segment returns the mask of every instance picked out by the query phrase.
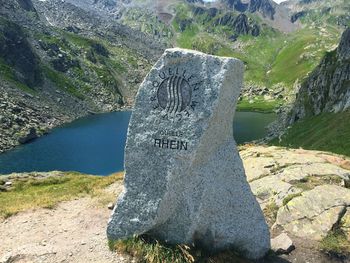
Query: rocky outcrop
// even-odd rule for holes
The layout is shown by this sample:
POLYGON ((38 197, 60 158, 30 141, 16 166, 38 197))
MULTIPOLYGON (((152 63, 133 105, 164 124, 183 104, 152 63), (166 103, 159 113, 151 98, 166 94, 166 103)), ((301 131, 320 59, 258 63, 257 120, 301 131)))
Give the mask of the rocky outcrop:
POLYGON ((241 15, 237 16, 233 23, 233 26, 235 30, 238 34, 248 34, 249 30, 248 19, 246 15, 242 14, 239 14, 241 15))
POLYGON ((241 0, 225 0, 221 2, 225 3, 229 8, 233 8, 233 9, 238 11, 241 12, 245 12, 247 10, 248 6, 248 4, 246 3, 242 3, 241 0))
POLYGON ((251 0, 247 3, 242 3, 242 1, 240 0, 220 0, 229 7, 240 12, 244 12, 247 11, 251 13, 260 12, 263 16, 268 18, 272 20, 274 19, 274 15, 276 11, 274 7, 274 4, 269 0, 251 0))
POLYGON ((295 103, 287 120, 287 125, 291 124, 305 117, 317 115, 324 112, 338 112, 347 110, 350 106, 350 27, 344 31, 339 45, 337 49, 326 54, 319 65, 302 84, 297 94, 295 103))
POLYGON ((307 11, 302 11, 292 14, 291 18, 291 22, 294 23, 300 18, 305 16, 307 13, 307 11))
POLYGON ((243 88, 241 91, 240 100, 245 99, 246 99, 253 102, 255 98, 259 96, 263 96, 265 101, 280 100, 284 100, 287 98, 288 94, 288 89, 282 85, 279 84, 274 86, 270 88, 268 88, 264 86, 260 86, 256 84, 251 82, 246 82, 248 83, 245 83, 243 88))
MULTIPOLYGON (((272 240, 272 248, 279 253, 288 253, 293 246, 293 242, 287 237, 278 237, 281 232, 285 232, 294 241, 302 240, 319 241, 326 237, 331 231, 340 226, 346 233, 350 233, 348 211, 350 203, 350 190, 346 187, 350 177, 350 159, 345 157, 317 151, 295 150, 290 150, 282 148, 261 146, 243 146, 241 153, 248 180, 255 195, 261 206, 270 225, 272 235, 277 237, 272 240)), ((295 244, 297 251, 299 247, 295 244)))
POLYGON ((254 13, 260 11, 264 17, 267 17, 272 20, 274 19, 275 9, 273 5, 270 0, 251 0, 248 8, 249 12, 254 13))
POLYGON ((18 2, 21 8, 22 8, 27 11, 36 12, 36 11, 31 1, 32 0, 18 0, 18 2))
POLYGON ((332 230, 344 215, 350 203, 350 190, 340 186, 334 185, 321 185, 294 198, 284 206, 280 208, 277 214, 276 223, 275 227, 281 226, 287 231, 298 237, 306 237, 310 239, 319 241, 323 238, 327 236, 328 232, 332 230))
POLYGON ((337 51, 337 56, 339 61, 349 62, 350 58, 350 28, 349 28, 345 30, 343 34, 339 45, 337 51))
MULTIPOLYGON (((251 22, 245 14, 240 14, 237 16, 233 13, 229 12, 218 18, 213 22, 214 26, 218 25, 227 26, 231 27, 236 33, 235 37, 238 37, 238 35, 245 35, 250 34, 253 36, 258 36, 260 33, 260 27, 252 21, 251 22)), ((231 39, 234 40, 236 39, 231 39)))

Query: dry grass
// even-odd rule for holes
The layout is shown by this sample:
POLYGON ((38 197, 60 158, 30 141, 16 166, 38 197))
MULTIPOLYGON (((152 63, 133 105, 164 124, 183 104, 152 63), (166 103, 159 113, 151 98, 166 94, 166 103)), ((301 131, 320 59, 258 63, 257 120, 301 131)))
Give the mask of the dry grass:
POLYGON ((21 211, 38 208, 54 208, 59 202, 66 201, 81 197, 90 196, 100 199, 102 204, 110 200, 111 196, 103 190, 107 187, 107 186, 123 178, 123 173, 117 173, 110 176, 101 177, 81 174, 77 173, 65 173, 64 176, 56 177, 51 177, 43 179, 31 179, 24 181, 14 181, 11 189, 5 192, 0 192, 0 217, 6 218, 21 211))
POLYGON ((275 223, 277 216, 277 215, 279 208, 276 204, 275 201, 271 200, 266 206, 263 211, 264 214, 266 219, 269 226, 271 226, 275 223))
POLYGON ((161 243, 147 237, 136 237, 136 236, 126 240, 114 241, 109 241, 109 246, 111 250, 117 251, 120 253, 125 253, 131 255, 136 262, 145 263, 193 263, 197 262, 204 263, 225 263, 229 262, 240 263, 251 263, 252 261, 242 258, 233 250, 228 250, 215 254, 214 255, 193 246, 181 245, 175 245, 173 246, 161 243))

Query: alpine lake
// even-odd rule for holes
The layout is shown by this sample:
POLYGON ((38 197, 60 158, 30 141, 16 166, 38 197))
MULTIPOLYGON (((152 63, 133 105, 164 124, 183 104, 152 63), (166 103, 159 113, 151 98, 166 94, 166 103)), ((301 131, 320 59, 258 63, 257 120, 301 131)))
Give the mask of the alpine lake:
MULTIPOLYGON (((74 171, 96 175, 108 175, 115 172, 123 170, 124 150, 127 134, 127 130, 131 112, 125 111, 94 115, 79 119, 73 122, 54 129, 50 133, 35 140, 27 144, 21 145, 10 151, 0 154, 0 174, 7 174, 17 172, 43 172, 56 170, 61 171, 74 171)), ((236 112, 233 127, 235 141, 239 144, 262 138, 267 134, 266 126, 276 119, 276 114, 270 113, 246 112, 236 112)))

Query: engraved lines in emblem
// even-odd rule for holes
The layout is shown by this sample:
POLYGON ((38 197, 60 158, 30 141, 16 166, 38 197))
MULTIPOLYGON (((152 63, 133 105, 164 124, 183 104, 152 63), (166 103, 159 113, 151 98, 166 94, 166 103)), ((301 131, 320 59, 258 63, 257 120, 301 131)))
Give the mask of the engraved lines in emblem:
POLYGON ((190 105, 192 94, 191 87, 184 77, 179 76, 175 75, 176 76, 171 76, 163 80, 158 89, 157 94, 159 105, 164 109, 170 114, 175 114, 181 112, 186 109, 186 107, 190 105))

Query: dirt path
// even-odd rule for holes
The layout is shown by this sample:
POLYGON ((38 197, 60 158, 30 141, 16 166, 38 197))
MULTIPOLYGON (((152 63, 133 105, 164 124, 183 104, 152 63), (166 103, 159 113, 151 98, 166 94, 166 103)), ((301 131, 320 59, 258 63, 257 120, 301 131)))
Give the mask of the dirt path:
POLYGON ((90 198, 85 198, 61 203, 55 208, 51 210, 47 209, 41 209, 23 212, 11 217, 4 221, 0 222, 0 263, 19 262, 77 262, 81 263, 90 262, 131 262, 127 257, 111 252, 108 247, 106 235, 106 227, 111 211, 104 207, 100 207, 96 205, 96 201, 90 198))

